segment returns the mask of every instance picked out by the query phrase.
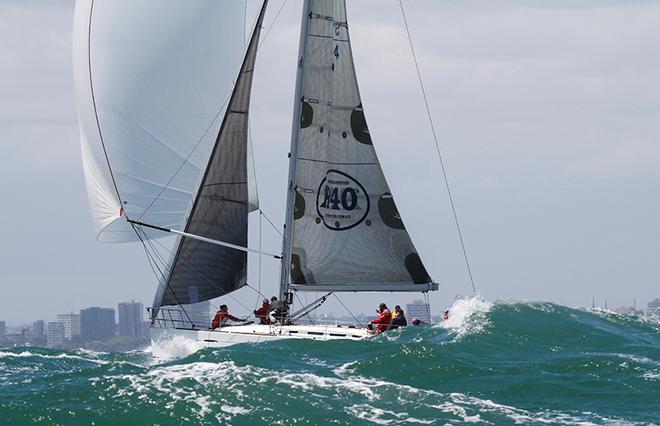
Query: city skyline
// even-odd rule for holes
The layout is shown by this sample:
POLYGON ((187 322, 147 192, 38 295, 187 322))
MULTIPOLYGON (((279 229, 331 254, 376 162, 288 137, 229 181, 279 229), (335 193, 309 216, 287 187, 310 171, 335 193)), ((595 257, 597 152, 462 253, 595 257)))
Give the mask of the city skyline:
MULTIPOLYGON (((585 308, 608 309, 614 311, 618 309, 631 308, 636 308, 638 312, 647 309, 656 309, 660 308, 660 295, 646 301, 632 298, 629 303, 617 304, 609 304, 606 297, 596 298, 592 298, 590 302, 567 307, 579 309, 585 308)), ((14 323, 0 319, 0 330, 4 329, 6 330, 13 329, 15 330, 29 326, 33 327, 38 322, 46 324, 49 322, 57 322, 52 318, 34 318, 26 322, 14 323)), ((318 313, 321 316, 330 314, 334 318, 349 318, 351 315, 344 310, 335 311, 326 309, 318 313)), ((116 302, 115 307, 127 303, 133 303, 142 305, 143 309, 143 322, 150 322, 146 314, 147 305, 141 302, 130 300, 132 301, 116 302)), ((83 310, 94 308, 97 309, 112 309, 115 313, 119 311, 112 307, 91 306, 86 308, 82 308, 76 313, 81 314, 83 310)), ((431 304, 431 316, 436 317, 440 317, 445 310, 435 309, 431 304)), ((364 312, 354 312, 353 314, 357 316, 369 317, 374 315, 366 309, 364 312)), ((220 307, 209 304, 209 322, 214 312, 220 307)), ((54 318, 76 312, 77 311, 71 311, 63 314, 55 314, 54 318)), ((420 302, 417 298, 410 302, 415 303, 420 302)), ((118 326, 119 322, 117 317, 114 325, 118 326)))

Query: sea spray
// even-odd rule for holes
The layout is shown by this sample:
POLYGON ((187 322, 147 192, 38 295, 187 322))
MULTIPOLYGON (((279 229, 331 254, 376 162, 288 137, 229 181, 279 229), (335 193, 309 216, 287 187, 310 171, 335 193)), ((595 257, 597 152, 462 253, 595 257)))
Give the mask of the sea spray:
POLYGON ((458 299, 449 310, 449 319, 433 326, 403 328, 365 341, 281 341, 269 343, 237 345, 224 349, 196 351, 191 342, 177 342, 168 358, 155 358, 149 351, 115 354, 77 350, 69 351, 26 348, 0 350, 0 424, 254 424, 258 423, 305 424, 438 424, 471 422, 497 424, 653 424, 660 416, 660 324, 648 319, 574 309, 549 303, 487 302, 478 298, 458 299))

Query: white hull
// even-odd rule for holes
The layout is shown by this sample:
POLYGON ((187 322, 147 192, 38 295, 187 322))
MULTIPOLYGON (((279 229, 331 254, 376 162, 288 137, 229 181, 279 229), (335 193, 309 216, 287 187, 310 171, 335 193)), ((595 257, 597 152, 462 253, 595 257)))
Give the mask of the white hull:
MULTIPOLYGON (((193 350, 198 350, 204 348, 218 348, 243 343, 256 343, 287 339, 336 340, 361 340, 371 336, 370 331, 364 328, 353 328, 342 326, 310 325, 296 325, 276 326, 251 324, 245 325, 229 326, 214 330, 197 330, 166 328, 151 328, 152 353, 157 356, 171 356, 185 340, 186 345, 194 344, 193 350)), ((192 348, 187 346, 187 352, 192 348)))

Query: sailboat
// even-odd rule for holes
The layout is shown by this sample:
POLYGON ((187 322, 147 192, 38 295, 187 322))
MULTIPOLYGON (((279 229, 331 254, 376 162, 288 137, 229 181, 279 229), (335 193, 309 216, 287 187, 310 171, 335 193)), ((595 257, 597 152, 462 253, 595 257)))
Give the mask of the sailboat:
POLYGON ((251 91, 258 47, 268 0, 264 0, 246 46, 243 33, 244 7, 243 1, 77 0, 74 36, 74 72, 86 184, 98 240, 105 242, 141 242, 159 282, 150 315, 153 347, 184 337, 209 347, 284 339, 363 339, 373 335, 366 327, 302 323, 302 318, 318 307, 334 292, 427 292, 437 290, 438 284, 431 279, 407 232, 374 149, 358 87, 348 28, 345 0, 305 0, 303 4, 286 196, 286 210, 281 253, 267 253, 248 246, 248 217, 259 208, 248 134, 251 91), (229 294, 246 286, 249 252, 281 260, 279 299, 286 308, 275 324, 241 324, 211 329, 208 320, 198 321, 190 316, 191 306, 229 294), (294 293, 315 292, 323 295, 306 306, 294 306, 294 293), (159 237, 177 235, 167 260, 158 252, 159 237))

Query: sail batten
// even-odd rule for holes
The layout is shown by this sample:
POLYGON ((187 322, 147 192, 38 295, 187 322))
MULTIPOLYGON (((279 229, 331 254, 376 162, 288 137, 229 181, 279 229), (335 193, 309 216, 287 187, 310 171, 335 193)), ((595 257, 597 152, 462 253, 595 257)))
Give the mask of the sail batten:
POLYGON ((299 78, 299 91, 296 97, 298 116, 294 117, 290 197, 293 207, 288 213, 287 222, 289 242, 284 245, 291 252, 284 257, 289 263, 282 284, 298 291, 427 291, 437 289, 416 251, 399 213, 377 157, 366 121, 354 66, 347 21, 345 0, 307 0, 303 18, 299 78))
POLYGON ((261 9, 219 131, 185 225, 185 229, 178 241, 176 253, 172 260, 166 287, 169 291, 157 295, 155 306, 196 303, 224 295, 245 285, 247 276, 247 251, 235 248, 247 247, 248 225, 248 214, 255 206, 250 183, 252 179, 248 138, 248 124, 251 88, 259 38, 267 4, 265 0, 261 9), (223 244, 210 244, 211 240, 223 242, 223 244), (190 234, 203 238, 191 238, 190 234))

